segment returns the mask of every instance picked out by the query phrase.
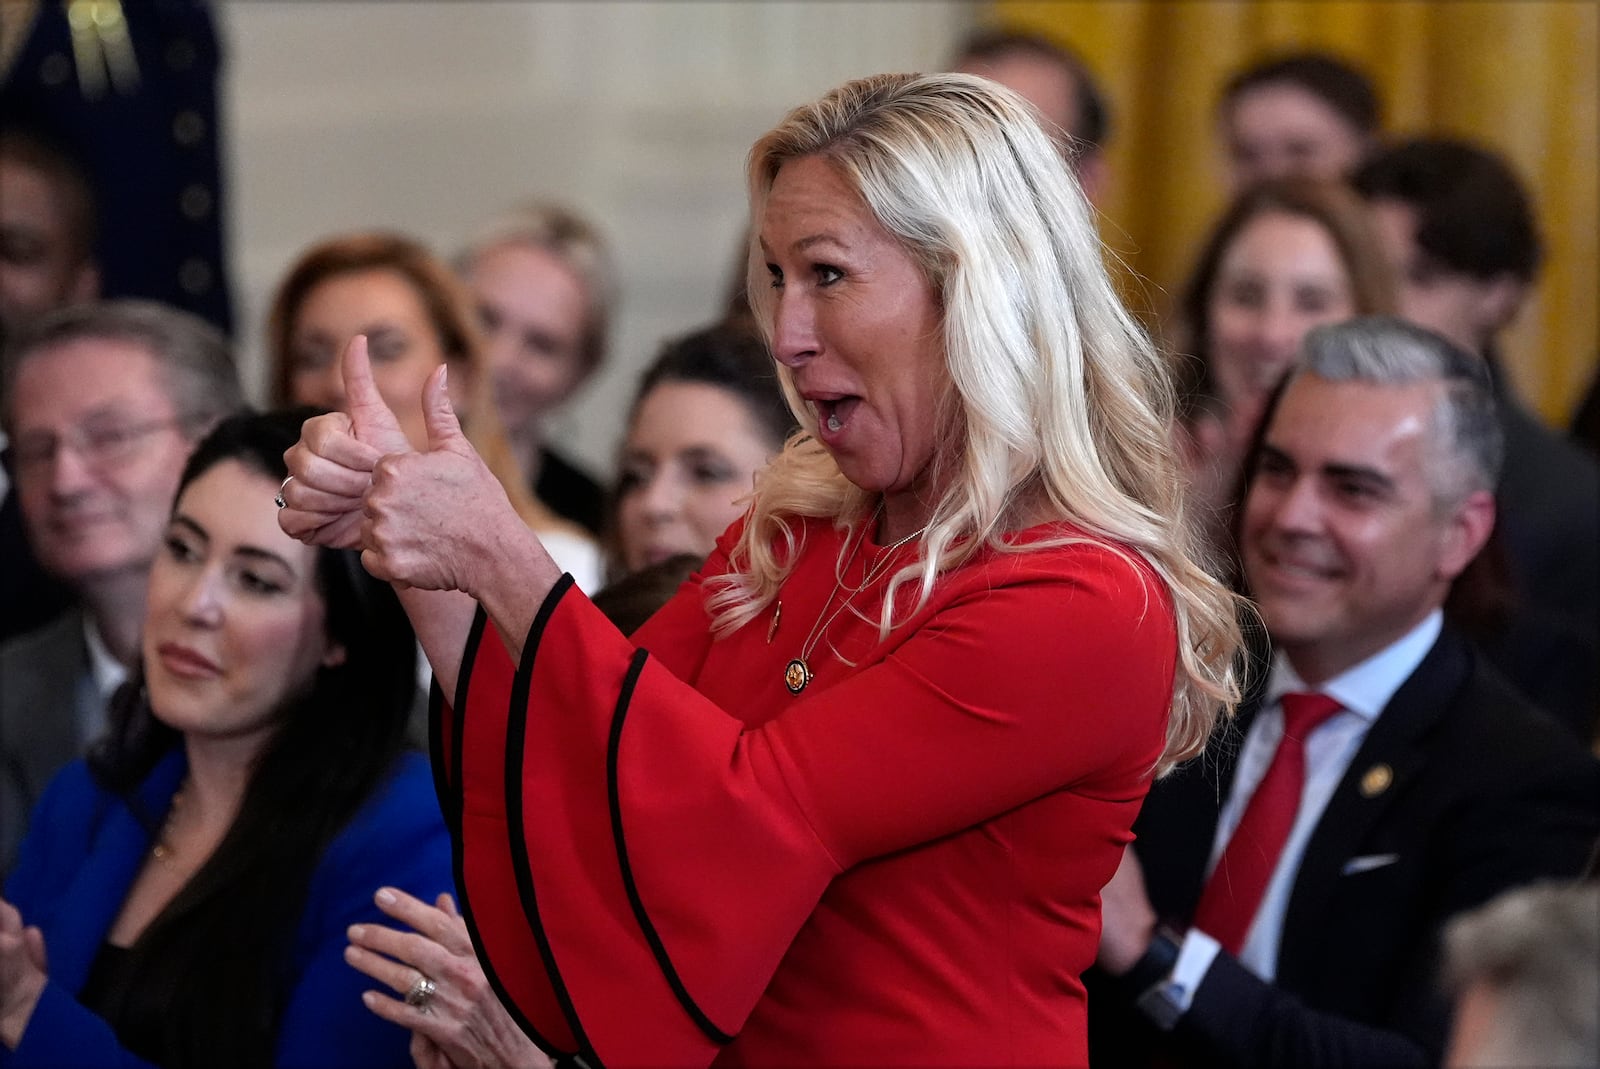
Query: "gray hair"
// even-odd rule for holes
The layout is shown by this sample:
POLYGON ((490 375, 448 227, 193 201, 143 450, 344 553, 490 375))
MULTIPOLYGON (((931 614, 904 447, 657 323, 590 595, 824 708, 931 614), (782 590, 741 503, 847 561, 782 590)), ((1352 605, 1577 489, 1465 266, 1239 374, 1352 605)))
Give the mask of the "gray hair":
POLYGON ((221 418, 243 407, 243 398, 235 361, 229 342, 215 327, 195 315, 151 300, 117 299, 69 306, 49 312, 16 337, 5 353, 1 396, 7 399, 1 416, 7 430, 14 428, 14 386, 22 367, 32 360, 45 358, 49 351, 69 343, 88 339, 126 342, 140 346, 153 357, 176 414, 182 416, 187 436, 195 438, 221 418))
POLYGON ((585 317, 581 349, 585 373, 592 372, 603 362, 608 346, 611 320, 615 312, 619 289, 616 270, 606 242, 595 224, 569 207, 550 202, 531 201, 506 212, 480 231, 456 258, 455 268, 464 276, 479 257, 501 246, 521 246, 545 252, 562 264, 580 282, 585 298, 585 317))
POLYGON ((1316 328, 1306 334, 1298 360, 1288 378, 1308 372, 1331 381, 1354 381, 1386 386, 1439 382, 1445 387, 1433 420, 1435 443, 1455 478, 1447 484, 1435 483, 1436 497, 1451 504, 1478 490, 1493 490, 1498 482, 1504 455, 1503 434, 1497 413, 1493 385, 1486 362, 1432 332, 1392 316, 1368 316, 1316 328))
POLYGON ((1445 978, 1457 996, 1470 987, 1480 986, 1493 996, 1495 1015, 1485 1045, 1475 1052, 1474 1064, 1560 1066, 1594 1066, 1600 1061, 1600 900, 1600 883, 1549 882, 1512 890, 1449 923, 1445 937, 1445 978))

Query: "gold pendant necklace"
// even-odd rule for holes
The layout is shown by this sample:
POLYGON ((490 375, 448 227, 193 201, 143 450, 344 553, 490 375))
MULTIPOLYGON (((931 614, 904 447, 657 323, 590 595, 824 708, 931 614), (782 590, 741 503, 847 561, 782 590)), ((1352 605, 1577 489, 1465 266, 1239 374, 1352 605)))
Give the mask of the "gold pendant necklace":
POLYGON ((877 517, 876 512, 862 528, 848 559, 837 575, 836 582, 822 608, 815 623, 802 644, 799 654, 787 663, 784 673, 784 681, 791 694, 800 695, 814 676, 808 660, 815 646, 832 622, 848 607, 855 596, 865 590, 886 572, 897 551, 911 541, 925 532, 925 527, 913 532, 883 550, 868 567, 861 583, 853 587, 831 614, 827 611, 843 587, 845 574, 853 564, 867 536, 867 532, 877 517))
POLYGON ((158 862, 166 862, 172 859, 176 852, 169 842, 178 813, 184 799, 184 790, 188 782, 187 777, 172 797, 167 815, 151 849, 151 857, 158 862))

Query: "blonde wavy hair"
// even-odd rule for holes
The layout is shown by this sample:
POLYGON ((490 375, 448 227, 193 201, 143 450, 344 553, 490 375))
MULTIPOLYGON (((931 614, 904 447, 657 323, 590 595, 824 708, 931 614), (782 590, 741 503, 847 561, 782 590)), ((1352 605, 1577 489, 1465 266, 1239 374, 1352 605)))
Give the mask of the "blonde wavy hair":
MULTIPOLYGON (((1159 775, 1202 750, 1219 710, 1238 701, 1239 600, 1200 564, 1199 544, 1184 515, 1183 482, 1172 437, 1172 395, 1167 364, 1115 295, 1088 203, 1022 98, 982 78, 945 74, 875 76, 850 82, 790 114, 751 148, 748 166, 751 217, 758 222, 779 169, 803 157, 823 157, 918 264, 942 301, 944 350, 951 384, 938 416, 952 445, 937 459, 946 489, 935 505, 914 561, 892 576, 879 625, 884 635, 928 600, 938 577, 983 551, 1021 552, 1083 539, 1069 536, 1017 546, 1008 535, 1045 517, 1068 521, 1113 550, 1143 559, 1167 586, 1176 612, 1178 663, 1165 749, 1155 769, 1159 775), (895 597, 906 586, 916 597, 895 597)), ((826 517, 841 527, 869 521, 876 499, 849 483, 816 439, 816 416, 800 401, 787 368, 778 373, 802 427, 760 479, 729 573, 714 581, 708 603, 715 633, 723 636, 757 616, 772 602, 801 551, 799 517, 826 517)), ((758 242, 753 236, 748 267, 752 312, 770 341, 775 307, 758 242)))

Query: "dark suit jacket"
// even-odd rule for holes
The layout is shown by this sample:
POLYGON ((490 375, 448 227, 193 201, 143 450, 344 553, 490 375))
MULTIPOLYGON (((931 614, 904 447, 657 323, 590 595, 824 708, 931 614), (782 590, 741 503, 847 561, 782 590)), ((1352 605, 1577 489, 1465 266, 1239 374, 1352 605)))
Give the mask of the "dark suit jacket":
POLYGON ((14 485, 0 495, 0 641, 35 630, 57 617, 74 602, 72 591, 46 572, 38 562, 26 537, 14 485))
POLYGON ((597 537, 601 534, 605 519, 605 492, 601 485, 575 464, 547 447, 540 452, 540 464, 538 476, 531 488, 537 498, 559 516, 581 526, 597 537))
POLYGON ((53 776, 67 763, 81 755, 88 740, 79 738, 76 711, 77 689, 91 672, 81 613, 72 611, 36 631, 0 643, 0 881, 13 862, 31 810, 53 776))
MULTIPOLYGON (((1469 645, 1448 629, 1374 723, 1310 839, 1286 911, 1275 984, 1260 980, 1226 952, 1220 953, 1167 1044, 1184 1063, 1250 1066, 1421 1066, 1437 1060, 1447 1034, 1448 1008, 1435 987, 1438 932, 1448 918, 1514 886, 1544 877, 1578 875, 1600 832, 1600 766, 1554 721, 1526 704, 1469 645), (1353 859, 1366 859, 1364 871, 1346 873, 1353 859)), ((1198 899, 1222 801, 1230 789, 1238 751, 1254 705, 1207 752, 1153 787, 1136 826, 1136 848, 1157 914, 1185 925, 1198 899)), ((1106 1065, 1138 1064, 1159 1037, 1103 978, 1091 992, 1092 1058, 1106 1065)))
POLYGON ((1531 608, 1554 617, 1592 639, 1600 632, 1600 467, 1589 453, 1555 432, 1511 399, 1503 397, 1498 409, 1505 436, 1505 460, 1498 491, 1499 513, 1497 521, 1506 543, 1515 583, 1531 608))
POLYGON ((0 125, 16 123, 42 130, 74 154, 95 189, 98 224, 97 253, 104 297, 146 297, 189 310, 231 333, 232 307, 223 222, 228 216, 220 162, 223 150, 218 88, 224 59, 209 0, 145 0, 122 4, 126 32, 138 65, 137 86, 109 84, 101 94, 86 93, 80 82, 66 4, 41 1, 8 70, 0 71, 0 125))

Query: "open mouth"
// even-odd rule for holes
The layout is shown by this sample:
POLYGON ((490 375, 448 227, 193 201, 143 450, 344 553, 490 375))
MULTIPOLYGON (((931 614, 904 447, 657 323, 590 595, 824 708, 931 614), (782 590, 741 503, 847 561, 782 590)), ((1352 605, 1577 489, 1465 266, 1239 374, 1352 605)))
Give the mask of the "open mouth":
POLYGON ((830 399, 816 399, 813 404, 819 426, 829 435, 837 435, 844 430, 860 400, 858 397, 848 396, 830 399))

